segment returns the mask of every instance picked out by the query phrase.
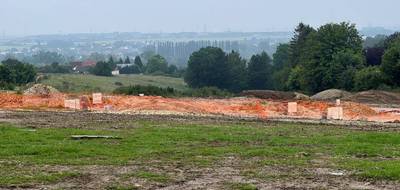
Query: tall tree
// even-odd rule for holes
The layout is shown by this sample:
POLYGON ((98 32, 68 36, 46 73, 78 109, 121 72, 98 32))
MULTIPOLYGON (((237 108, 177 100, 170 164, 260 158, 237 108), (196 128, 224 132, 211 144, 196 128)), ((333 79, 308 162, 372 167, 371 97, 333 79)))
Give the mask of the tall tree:
POLYGON ((261 54, 253 55, 250 60, 248 67, 248 83, 249 89, 271 89, 273 88, 272 77, 272 70, 271 59, 266 52, 262 52, 261 54))
POLYGON ((386 50, 384 55, 383 58, 381 67, 382 71, 388 79, 391 84, 394 85, 400 86, 400 41, 396 41, 398 42, 392 43, 390 44, 389 49, 386 50))
POLYGON ((232 51, 231 53, 227 54, 227 64, 228 68, 226 69, 230 69, 230 72, 228 76, 230 78, 226 79, 230 81, 229 87, 228 89, 233 92, 239 92, 247 88, 247 65, 246 60, 243 59, 238 52, 232 51))
POLYGON ((153 73, 151 74, 158 73, 167 73, 168 71, 168 63, 166 59, 160 55, 155 55, 151 57, 150 57, 147 64, 146 68, 146 72, 149 73, 153 73))
POLYGON ((140 72, 144 72, 144 66, 140 57, 141 56, 136 56, 134 62, 135 65, 139 68, 140 72))
POLYGON ((27 63, 23 63, 17 60, 13 59, 8 59, 4 61, 3 61, 1 65, 0 66, 0 81, 11 84, 21 85, 29 83, 34 81, 37 73, 33 65, 27 63))
POLYGON ((290 45, 288 44, 280 44, 277 48, 276 52, 273 55, 273 74, 274 88, 278 90, 285 90, 286 88, 286 81, 288 80, 290 72, 292 68, 291 64, 290 63, 290 45))
MULTIPOLYGON (((298 72, 296 77, 291 77, 289 78, 298 80, 297 82, 293 81, 296 84, 300 84, 300 89, 307 92, 312 93, 318 92, 330 88, 342 88, 345 86, 349 89, 348 84, 339 83, 339 81, 343 81, 341 73, 344 73, 355 68, 363 68, 362 51, 362 39, 354 25, 347 23, 342 23, 338 24, 332 23, 321 26, 318 31, 311 34, 305 42, 305 46, 306 50, 301 57, 299 64, 298 72)), ((346 77, 354 78, 354 72, 347 73, 346 77)))
POLYGON ((191 87, 197 88, 210 86, 217 87, 223 89, 229 88, 231 81, 229 81, 230 72, 229 67, 226 60, 227 58, 225 53, 222 49, 213 47, 208 47, 206 48, 202 48, 198 51, 194 52, 189 58, 188 65, 184 79, 188 84, 191 87))
POLYGON ((96 63, 95 67, 92 68, 91 71, 94 75, 103 76, 112 76, 112 71, 113 69, 112 64, 111 62, 107 62, 101 61, 96 63))
POLYGON ((127 56, 124 62, 126 64, 130 64, 131 62, 129 56, 127 56))
POLYGON ((309 38, 311 34, 315 33, 315 29, 310 26, 303 23, 301 23, 296 27, 295 31, 294 36, 290 42, 289 45, 289 59, 291 67, 294 67, 298 65, 302 57, 306 52, 307 51, 306 47, 306 43, 309 38))

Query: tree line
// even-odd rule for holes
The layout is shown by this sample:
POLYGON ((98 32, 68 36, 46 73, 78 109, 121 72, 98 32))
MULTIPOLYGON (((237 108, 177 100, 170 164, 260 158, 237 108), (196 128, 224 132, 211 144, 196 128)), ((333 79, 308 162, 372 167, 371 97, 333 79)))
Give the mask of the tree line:
POLYGON ((8 59, 6 60, 1 62, 0 67, 0 89, 3 90, 14 90, 15 87, 18 86, 24 85, 31 82, 34 82, 36 78, 36 70, 33 65, 26 63, 21 62, 17 60, 12 59, 8 59))
POLYGON ((136 56, 132 64, 130 58, 126 57, 125 61, 122 60, 116 61, 111 57, 106 61, 102 61, 98 62, 94 67, 89 70, 92 74, 102 76, 112 76, 112 70, 118 69, 120 74, 140 74, 161 75, 165 75, 177 77, 181 77, 182 70, 178 69, 175 65, 169 64, 165 58, 160 55, 156 54, 152 54, 147 57, 147 63, 144 65, 140 56, 136 56), (118 65, 123 65, 120 69, 118 65))
POLYGON ((301 23, 296 27, 293 37, 289 43, 279 45, 272 58, 264 52, 252 56, 249 61, 242 58, 239 53, 234 51, 226 53, 219 48, 211 47, 203 48, 195 52, 190 56, 186 73, 184 79, 190 86, 196 88, 208 86, 213 86, 235 92, 247 89, 269 89, 299 91, 311 94, 333 88, 355 91, 374 89, 391 89, 400 87, 400 33, 396 33, 386 38, 372 47, 363 48, 363 39, 354 25, 349 23, 329 23, 316 29, 308 25, 301 23))

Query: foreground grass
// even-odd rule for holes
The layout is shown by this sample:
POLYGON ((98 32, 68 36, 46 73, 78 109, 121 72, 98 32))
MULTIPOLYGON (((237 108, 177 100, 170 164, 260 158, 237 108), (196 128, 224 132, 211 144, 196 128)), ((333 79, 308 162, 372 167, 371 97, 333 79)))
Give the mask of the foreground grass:
MULTIPOLYGON (((222 125, 204 125, 154 122, 140 122, 135 124, 136 128, 107 130, 58 129, 46 128, 34 131, 16 127, 8 124, 0 124, 0 163, 6 163, 0 165, 0 186, 21 185, 35 183, 47 183, 54 182, 79 175, 75 173, 51 173, 36 169, 44 165, 73 165, 77 166, 92 165, 117 165, 138 164, 145 165, 153 160, 160 164, 167 164, 178 163, 195 167, 210 167, 228 158, 237 158, 237 165, 244 167, 242 174, 247 177, 267 180, 275 178, 291 178, 290 173, 283 176, 274 176, 264 173, 261 169, 266 166, 271 167, 304 168, 322 167, 348 171, 356 178, 364 178, 372 180, 400 180, 400 135, 396 132, 358 131, 344 128, 324 126, 295 124, 270 124, 262 126, 252 124, 222 125), (72 140, 69 136, 78 134, 93 135, 112 135, 123 139, 105 140, 72 140), (315 160, 323 162, 319 165, 315 165, 315 160), (16 172, 6 172, 12 170, 16 172)), ((165 184, 171 180, 168 175, 151 172, 145 170, 124 176, 140 178, 165 184)), ((232 188, 241 189, 253 189, 252 184, 230 184, 232 188)))
POLYGON ((188 89, 185 83, 182 78, 177 78, 161 76, 137 75, 124 75, 109 77, 96 76, 92 75, 70 74, 49 74, 47 79, 43 80, 42 83, 48 85, 52 86, 59 90, 63 92, 77 93, 82 92, 102 92, 109 93, 122 85, 126 86, 133 85, 151 85, 164 88, 169 87, 182 91, 188 89))

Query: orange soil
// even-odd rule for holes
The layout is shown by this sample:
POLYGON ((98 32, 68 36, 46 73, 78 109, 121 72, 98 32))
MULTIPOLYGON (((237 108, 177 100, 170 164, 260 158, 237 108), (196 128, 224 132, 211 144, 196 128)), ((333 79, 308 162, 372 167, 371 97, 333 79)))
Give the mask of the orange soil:
MULTIPOLYGON (((281 101, 265 100, 254 98, 209 99, 199 98, 168 98, 149 96, 145 97, 133 96, 105 96, 103 105, 91 105, 91 97, 86 95, 85 101, 88 107, 92 110, 104 110, 104 105, 112 105, 112 109, 117 112, 136 111, 163 111, 175 113, 225 115, 229 116, 246 117, 267 118, 286 117, 301 118, 320 119, 325 117, 327 108, 335 105, 331 103, 315 101, 297 101, 298 105, 298 112, 294 115, 287 116, 287 102, 281 101)), ((31 96, 15 94, 0 93, 0 108, 5 109, 40 109, 53 108, 62 109, 64 105, 64 99, 72 95, 56 94, 48 96, 31 96)), ((400 115, 388 113, 378 113, 368 106, 361 104, 349 102, 343 102, 341 106, 344 108, 344 120, 358 120, 381 121, 386 122, 391 121, 400 120, 400 115)))

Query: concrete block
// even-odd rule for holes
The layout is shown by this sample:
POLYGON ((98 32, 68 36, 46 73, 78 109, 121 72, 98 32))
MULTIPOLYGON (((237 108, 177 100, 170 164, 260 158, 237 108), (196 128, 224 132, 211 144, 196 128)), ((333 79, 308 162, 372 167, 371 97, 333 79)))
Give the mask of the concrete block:
POLYGON ((69 100, 64 100, 64 107, 70 109, 80 109, 80 100, 78 99, 71 99, 69 100))
POLYGON ((297 108, 297 102, 289 102, 288 105, 288 113, 291 114, 297 113, 298 109, 297 108))
POLYGON ((332 108, 328 108, 327 115, 327 119, 339 120, 343 120, 343 108, 341 107, 330 107, 332 108))
POLYGON ((92 94, 93 100, 93 104, 103 104, 103 98, 102 93, 94 93, 92 94))

